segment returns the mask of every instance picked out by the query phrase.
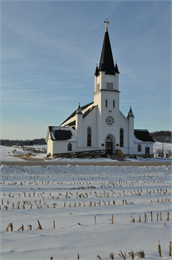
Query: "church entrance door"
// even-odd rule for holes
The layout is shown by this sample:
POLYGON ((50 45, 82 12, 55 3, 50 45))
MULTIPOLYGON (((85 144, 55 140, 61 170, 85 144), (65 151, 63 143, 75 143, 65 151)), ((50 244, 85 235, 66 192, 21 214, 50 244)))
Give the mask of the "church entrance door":
POLYGON ((106 148, 107 154, 112 154, 113 152, 113 143, 111 142, 106 142, 106 148))
POLYGON ((108 135, 106 138, 106 143, 105 141, 106 145, 106 150, 107 154, 113 154, 113 149, 114 151, 113 147, 114 149, 114 139, 112 135, 108 135))

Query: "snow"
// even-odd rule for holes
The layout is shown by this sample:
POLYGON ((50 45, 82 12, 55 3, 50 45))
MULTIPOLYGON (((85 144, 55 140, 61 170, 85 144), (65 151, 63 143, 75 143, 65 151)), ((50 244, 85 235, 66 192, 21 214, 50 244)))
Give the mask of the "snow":
MULTIPOLYGON (((57 130, 61 130, 70 131, 72 134, 71 138, 64 141, 76 141, 77 141, 76 136, 76 130, 75 130, 71 127, 59 127, 61 126, 57 127, 59 126, 55 126, 51 128, 51 132, 52 140, 56 140, 55 136, 54 135, 55 131, 57 130)), ((57 140, 59 141, 63 141, 64 140, 57 140)))
POLYGON ((149 141, 144 141, 137 139, 134 135, 134 142, 137 143, 153 143, 149 141))
POLYGON ((80 259, 98 259, 97 254, 104 260, 110 259, 110 253, 114 253, 115 259, 122 259, 118 256, 119 250, 127 253, 127 259, 130 259, 128 252, 132 250, 137 251, 144 250, 146 259, 159 259, 157 246, 159 239, 162 249, 162 259, 171 259, 168 255, 168 247, 171 240, 171 204, 168 199, 171 199, 171 185, 172 183, 170 166, 146 166, 142 167, 96 166, 47 166, 21 167, 1 165, 0 185, 1 223, 0 229, 1 243, 1 249, 0 258, 4 260, 18 259, 47 260, 52 256, 53 260, 60 259, 76 259, 79 252, 80 259), (12 222, 14 231, 6 232, 6 226, 12 222), (156 219, 158 213, 162 212, 162 221, 156 219), (37 219, 41 224, 44 230, 38 230, 37 219), (144 213, 147 214, 148 222, 144 223, 144 213), (24 231, 17 231, 21 226, 22 223, 24 226, 24 231), (32 225, 32 231, 28 231, 28 225, 32 225), (167 222, 167 212, 169 212, 170 220, 167 222), (122 200, 126 200, 128 204, 123 205, 122 200), (113 214, 114 225, 110 223, 113 214), (153 222, 151 222, 151 211, 153 214, 153 222), (53 220, 55 220, 55 229, 53 229, 53 220), (137 222, 131 223, 133 217, 137 222), (25 209, 22 208, 25 200, 25 209), (141 222, 138 221, 141 214, 141 222), (97 224, 95 226, 95 215, 97 224), (14 209, 11 208, 14 202, 14 209), (55 208, 52 203, 56 203, 55 208), (7 205, 8 210, 4 209, 7 205), (32 209, 29 207, 32 203, 32 209), (101 206, 98 205, 100 200, 101 206))
POLYGON ((153 150, 155 153, 157 149, 163 150, 162 149, 163 147, 164 151, 168 151, 168 150, 172 151, 172 143, 165 143, 159 142, 155 142, 153 146, 153 150))
MULTIPOLYGON (((22 161, 24 160, 18 157, 15 157, 15 155, 26 155, 30 153, 32 152, 30 152, 24 151, 22 147, 18 148, 16 147, 18 146, 12 146, 12 147, 0 145, 0 161, 22 161)), ((107 158, 86 159, 71 158, 55 158, 57 159, 53 159, 53 161, 66 162, 78 162, 82 161, 87 162, 100 162, 98 161, 105 162, 112 162, 112 161, 111 159, 107 158)), ((148 161, 169 162, 172 160, 169 158, 142 158, 138 157, 137 159, 126 157, 125 159, 129 161, 137 162, 148 161)), ((46 153, 31 153, 33 154, 35 159, 38 158, 36 159, 46 160, 46 153)), ((172 150, 172 144, 170 143, 163 143, 164 151, 172 150)), ((156 142, 153 147, 153 148, 154 153, 157 149, 162 149, 162 143, 158 142, 156 142)), ((46 149, 46 145, 35 145, 33 146, 24 146, 27 147, 38 149, 46 149)), ((116 161, 117 160, 113 160, 114 161, 116 161)))

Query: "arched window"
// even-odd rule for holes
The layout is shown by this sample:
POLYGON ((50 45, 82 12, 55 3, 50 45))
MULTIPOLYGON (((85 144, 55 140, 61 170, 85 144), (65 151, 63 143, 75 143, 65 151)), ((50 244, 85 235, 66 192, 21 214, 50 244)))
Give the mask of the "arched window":
POLYGON ((120 147, 123 147, 124 143, 124 136, 123 132, 124 132, 122 128, 120 130, 120 147))
POLYGON ((92 128, 88 127, 87 132, 87 146, 91 146, 91 129, 92 128))
POLYGON ((70 142, 68 145, 68 151, 72 151, 72 144, 70 142))
POLYGON ((141 152, 141 145, 139 143, 138 148, 138 152, 141 152))

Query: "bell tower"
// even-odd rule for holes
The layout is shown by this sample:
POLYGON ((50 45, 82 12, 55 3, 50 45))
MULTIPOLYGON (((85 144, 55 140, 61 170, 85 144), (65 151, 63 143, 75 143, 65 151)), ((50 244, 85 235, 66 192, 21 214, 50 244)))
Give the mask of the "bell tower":
MULTIPOLYGON (((110 134, 113 136, 116 144, 119 144, 119 85, 119 72, 117 62, 114 64, 109 35, 108 30, 108 23, 107 19, 104 21, 105 25, 105 31, 99 66, 99 68, 97 64, 94 76, 94 104, 98 106, 97 127, 98 125, 97 142, 99 147, 102 144, 106 145, 105 142, 107 135, 110 134)), ((115 150, 115 144, 113 150, 113 153, 115 150)))

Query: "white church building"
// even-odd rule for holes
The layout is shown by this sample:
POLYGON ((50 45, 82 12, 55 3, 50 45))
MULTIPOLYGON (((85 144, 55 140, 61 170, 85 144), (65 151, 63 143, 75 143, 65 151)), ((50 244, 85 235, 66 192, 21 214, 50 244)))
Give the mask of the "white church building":
POLYGON ((116 62, 114 65, 114 63, 109 36, 107 25, 108 22, 106 18, 105 23, 105 32, 101 55, 99 64, 96 68, 94 76, 94 101, 82 107, 79 106, 60 126, 49 126, 46 137, 47 147, 47 155, 54 157, 60 153, 68 153, 82 151, 102 150, 105 149, 108 154, 115 154, 117 150, 121 150, 124 155, 132 157, 135 156, 153 157, 153 140, 147 129, 134 129, 134 116, 131 106, 126 117, 119 109, 119 97, 120 93, 119 88, 119 70, 116 62))

